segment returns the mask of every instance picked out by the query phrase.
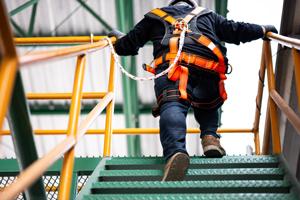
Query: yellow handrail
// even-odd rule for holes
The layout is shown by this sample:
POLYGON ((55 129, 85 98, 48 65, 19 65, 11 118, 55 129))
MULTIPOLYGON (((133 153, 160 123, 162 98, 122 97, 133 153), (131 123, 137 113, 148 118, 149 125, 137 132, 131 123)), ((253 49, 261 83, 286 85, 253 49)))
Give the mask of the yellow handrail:
MULTIPOLYGON (((20 63, 22 66, 30 64, 38 63, 39 62, 52 60, 56 59, 63 58, 78 56, 84 54, 93 52, 103 48, 107 46, 109 42, 105 39, 103 39, 99 41, 94 43, 89 44, 85 44, 72 47, 64 48, 55 50, 34 52, 30 54, 24 55, 20 57, 20 63)), ((111 37, 112 42, 115 42, 115 37, 111 37)))
POLYGON ((15 78, 18 67, 18 59, 15 48, 14 42, 12 38, 12 35, 8 18, 7 18, 5 6, 3 1, 0 1, 0 20, 1 24, 0 33, 0 53, 4 54, 0 56, 2 59, 0 65, 0 121, 0 131, 2 128, 3 122, 8 109, 9 104, 14 85, 15 78), (3 27, 9 27, 7 28, 1 28, 3 27))
MULTIPOLYGON (((27 93, 27 99, 32 100, 40 100, 61 99, 71 99, 72 97, 72 93, 27 93)), ((107 93, 108 92, 83 92, 82 97, 82 99, 100 99, 104 97, 107 93)))
POLYGON ((300 54, 299 50, 293 49, 292 48, 293 54, 293 55, 295 66, 294 65, 295 71, 295 75, 296 89, 298 100, 298 107, 300 110, 300 54))
MULTIPOLYGON (((104 145, 103 156, 110 156, 111 145, 112 131, 112 121, 114 110, 114 104, 115 100, 113 97, 113 100, 109 103, 107 107, 106 114, 105 130, 104 145)), ((112 92, 114 91, 115 83, 115 70, 114 72, 115 61, 113 57, 113 54, 111 54, 110 72, 109 77, 108 92, 112 92)))
MULTIPOLYGON (((278 154, 282 153, 281 152, 280 136, 279 131, 278 117, 275 103, 273 99, 269 97, 270 116, 271 120, 271 125, 273 146, 273 153, 278 154)), ((265 58, 265 61, 267 69, 268 82, 269 94, 270 92, 270 91, 275 89, 275 78, 273 70, 273 65, 271 51, 270 41, 264 41, 264 45, 263 50, 265 58)))
MULTIPOLYGON (((18 59, 7 16, 4 4, 0 0, 0 20, 3 28, 0 29, 0 36, 1 54, 0 73, 0 132, 7 111, 11 96, 19 63, 22 66, 55 59, 78 56, 77 64, 73 86, 72 101, 70 111, 69 124, 66 138, 42 158, 36 161, 21 173, 15 182, 0 192, 0 200, 14 199, 18 194, 37 180, 45 171, 53 163, 64 154, 64 161, 61 176, 61 180, 59 192, 59 199, 69 199, 74 161, 74 146, 82 135, 84 135, 98 115, 108 106, 108 116, 106 126, 109 131, 106 131, 105 140, 110 142, 112 133, 111 122, 113 112, 114 92, 114 61, 111 62, 111 67, 109 88, 107 93, 82 94, 82 89, 84 74, 86 54, 103 48, 108 46, 108 41, 100 37, 85 37, 77 38, 73 37, 63 38, 55 38, 37 41, 41 43, 60 43, 64 40, 74 43, 82 43, 90 42, 90 44, 85 44, 56 50, 46 51, 40 51, 22 56, 18 59), (102 99, 88 115, 78 128, 78 123, 82 96, 102 99)), ((48 97, 55 99, 70 98, 71 94, 67 93, 59 94, 28 94, 29 98, 34 99, 44 99, 48 97)), ((28 44, 33 41, 27 38, 17 42, 24 44, 28 44)), ((115 42, 115 38, 111 38, 112 42, 115 42)), ((108 150, 107 156, 110 155, 108 150)))
MULTIPOLYGON (((82 56, 78 56, 73 87, 73 92, 70 110, 69 116, 69 120, 67 136, 72 136, 75 138, 77 134, 78 123, 80 114, 81 106, 82 91, 83 85, 85 67, 86 57, 85 55, 80 55, 82 56)), ((63 163, 62 171, 60 179, 59 190, 59 199, 70 199, 70 192, 72 180, 73 176, 72 177, 73 172, 74 160, 75 149, 73 145, 64 156, 63 163)))
MULTIPOLYGON (((261 59, 261 62, 259 72, 259 77, 257 94, 256 99, 256 108, 254 121, 253 126, 254 139, 255 147, 255 151, 256 155, 259 155, 261 153, 260 148, 259 128, 259 125, 261 113, 262 100, 263 96, 263 91, 265 76, 265 64, 264 59, 261 59)), ((264 58, 264 52, 262 52, 262 58, 264 58)))
POLYGON ((44 156, 35 162, 27 168, 19 175, 17 180, 13 183, 0 192, 0 200, 9 200, 13 199, 26 188, 28 187, 44 173, 49 167, 65 153, 78 142, 78 141, 86 132, 90 126, 95 120, 98 116, 112 100, 114 97, 113 93, 108 93, 94 108, 80 124, 78 130, 76 137, 70 135, 62 141, 48 153, 44 156))
MULTIPOLYGON (((262 60, 265 64, 267 69, 268 78, 269 94, 267 113, 269 113, 266 118, 266 122, 264 139, 263 144, 263 154, 267 153, 269 148, 270 134, 269 135, 270 129, 269 125, 271 126, 271 130, 273 153, 277 154, 281 153, 281 146, 279 129, 278 120, 277 108, 286 115, 287 118, 291 123, 300 136, 300 117, 296 114, 285 100, 280 96, 276 90, 275 85, 275 78, 273 70, 272 57, 270 41, 264 41, 263 46, 263 53, 262 60)), ((299 52, 300 48, 300 40, 298 39, 292 38, 269 32, 267 35, 272 41, 275 41, 284 46, 291 48, 293 54, 295 66, 295 73, 296 91, 298 98, 298 104, 300 107, 300 56, 299 52)))
MULTIPOLYGON (((126 128, 122 129, 114 129, 112 130, 112 134, 122 134, 128 135, 149 134, 159 134, 160 132, 161 131, 157 128, 126 128)), ((38 129, 40 130, 35 130, 33 131, 35 135, 65 135, 67 132, 67 130, 62 130, 56 129, 58 130, 42 130, 38 129)), ((229 133, 253 133, 253 129, 218 129, 217 132, 222 134, 229 133)), ((87 130, 86 134, 90 135, 105 134, 105 129, 89 129, 91 130, 87 130)), ((197 128, 190 128, 186 130, 188 134, 199 134, 200 130, 197 128)), ((4 131, 0 131, 0 135, 4 136, 5 135, 10 135, 10 131, 8 130, 2 130, 4 131)))
POLYGON ((102 39, 106 37, 107 36, 65 36, 61 37, 34 37, 18 38, 14 38, 14 41, 16 45, 38 45, 57 44, 75 44, 90 43, 97 42, 102 39))
POLYGON ((300 40, 298 39, 285 36, 270 32, 267 33, 268 38, 269 38, 273 41, 277 42, 282 45, 290 48, 294 48, 300 50, 300 40))

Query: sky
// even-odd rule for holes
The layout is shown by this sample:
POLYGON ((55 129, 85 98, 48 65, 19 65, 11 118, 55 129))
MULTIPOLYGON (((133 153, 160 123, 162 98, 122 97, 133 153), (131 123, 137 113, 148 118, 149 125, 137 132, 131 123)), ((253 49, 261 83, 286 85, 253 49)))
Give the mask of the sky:
MULTIPOLYGON (((255 114, 255 100, 257 92, 258 82, 258 73, 260 65, 262 44, 262 39, 239 45, 226 44, 228 51, 227 55, 229 59, 229 63, 233 66, 233 73, 227 76, 226 87, 228 94, 228 99, 223 107, 222 128, 252 128, 255 114)), ((232 0, 228 0, 228 13, 227 18, 235 21, 239 21, 264 25, 270 24, 275 26, 280 31, 280 24, 283 0, 232 0)), ((240 135, 232 134, 230 135, 223 135, 222 139, 222 143, 227 150, 227 154, 245 154, 247 144, 253 147, 253 135, 240 135)), ((265 90, 264 95, 264 105, 262 108, 262 113, 261 122, 263 122, 265 114, 267 94, 265 90)), ((264 126, 264 123, 260 123, 260 141, 262 142, 264 126)), ((273 42, 272 47, 272 55, 276 54, 277 44, 273 42)), ((276 56, 273 57, 273 63, 276 59, 276 56)))

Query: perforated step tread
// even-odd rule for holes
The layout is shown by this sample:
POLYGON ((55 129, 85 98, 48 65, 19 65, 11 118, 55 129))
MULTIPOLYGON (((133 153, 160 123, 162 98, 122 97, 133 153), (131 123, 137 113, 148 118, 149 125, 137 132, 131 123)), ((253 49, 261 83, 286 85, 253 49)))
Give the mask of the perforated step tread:
MULTIPOLYGON (((278 167, 278 158, 274 156, 226 156, 222 158, 190 157, 190 169, 202 169, 223 168, 273 168, 278 167)), ((154 157, 124 158, 120 158, 112 158, 106 162, 106 169, 111 170, 119 170, 123 169, 126 170, 149 169, 162 169, 165 163, 164 159, 160 157, 154 157)))
POLYGON ((92 184, 92 194, 116 194, 120 193, 127 194, 155 193, 220 193, 288 193, 290 185, 287 181, 269 181, 253 180, 243 181, 239 180, 237 181, 178 181, 170 182, 154 181, 114 182, 97 182, 92 184))
MULTIPOLYGON (((188 169, 185 180, 245 180, 279 180, 283 179, 284 173, 282 169, 276 168, 246 168, 242 169, 238 168, 231 169, 188 169)), ((163 175, 163 170, 104 170, 100 172, 99 181, 156 181, 160 180, 163 175)))
POLYGON ((138 194, 116 195, 87 195, 82 199, 87 200, 178 200, 232 200, 297 200, 297 199, 294 195, 290 194, 263 194, 252 193, 250 194, 138 194))

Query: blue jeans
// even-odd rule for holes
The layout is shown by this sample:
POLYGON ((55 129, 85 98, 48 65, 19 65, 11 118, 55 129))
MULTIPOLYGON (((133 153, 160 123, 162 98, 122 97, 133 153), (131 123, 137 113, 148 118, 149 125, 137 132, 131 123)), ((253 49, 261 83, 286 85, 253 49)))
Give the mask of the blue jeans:
MULTIPOLYGON (((160 107, 160 138, 163 149, 163 156, 167 159, 177 152, 187 153, 186 148, 186 116, 191 106, 188 101, 177 100, 179 101, 165 101, 160 107)), ((202 73, 190 70, 187 88, 189 94, 195 99, 200 102, 210 102, 219 97, 218 79, 214 75, 202 73)), ((210 108, 202 109, 194 107, 194 116, 197 122, 199 123, 201 132, 201 138, 205 135, 212 135, 219 138, 221 137, 216 132, 219 122, 219 115, 218 111, 221 104, 214 108, 210 108)), ((155 80, 155 86, 156 98, 165 90, 176 89, 178 88, 178 81, 176 82, 169 80, 166 75, 155 80)))
MULTIPOLYGON (((170 158, 174 154, 177 152, 187 153, 186 148, 186 118, 188 111, 190 107, 187 103, 178 101, 174 101, 172 102, 168 102, 164 103, 161 107, 160 114, 160 138, 163 149, 163 154, 166 159, 170 158)), ((204 135, 212 135, 216 137, 220 138, 219 134, 215 133, 218 127, 218 122, 219 118, 218 109, 210 110, 203 110, 194 108, 194 114, 195 118, 200 125, 201 135, 200 134, 201 139, 204 135)))

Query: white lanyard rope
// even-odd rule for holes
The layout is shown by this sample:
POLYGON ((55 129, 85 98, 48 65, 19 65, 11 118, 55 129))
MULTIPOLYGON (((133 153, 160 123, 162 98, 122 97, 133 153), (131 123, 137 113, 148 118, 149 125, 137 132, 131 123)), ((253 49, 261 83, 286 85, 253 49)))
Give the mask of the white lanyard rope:
POLYGON ((111 49, 114 59, 116 63, 119 67, 123 74, 132 79, 138 81, 142 81, 153 80, 158 78, 166 74, 175 66, 179 59, 181 54, 184 43, 185 38, 185 34, 188 28, 184 27, 180 35, 179 42, 179 48, 175 58, 172 64, 165 70, 158 74, 148 77, 138 77, 133 75, 126 71, 126 70, 119 62, 119 57, 115 51, 115 50, 111 41, 110 38, 104 38, 108 41, 110 49, 111 49))

